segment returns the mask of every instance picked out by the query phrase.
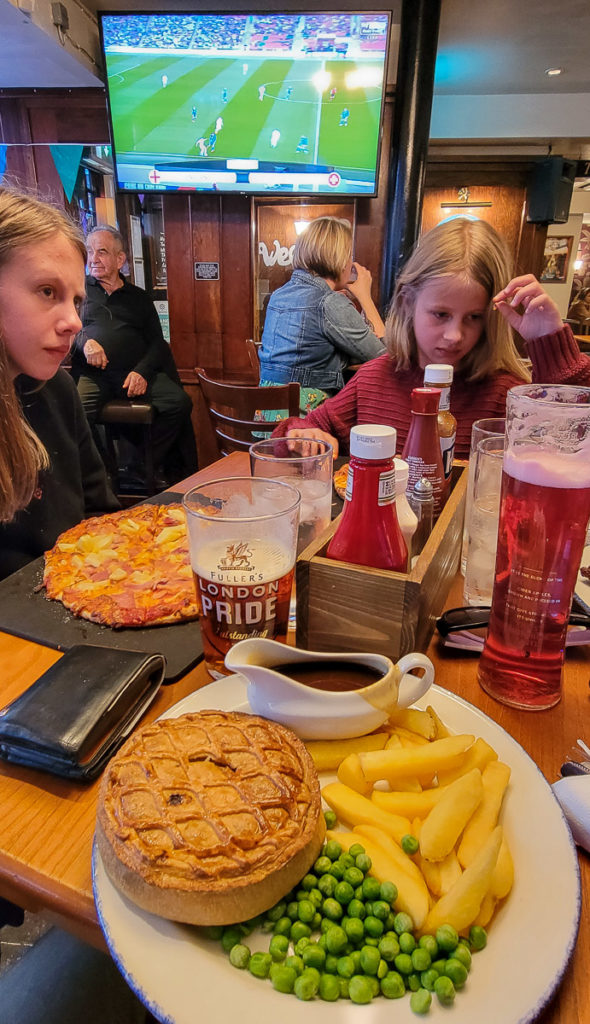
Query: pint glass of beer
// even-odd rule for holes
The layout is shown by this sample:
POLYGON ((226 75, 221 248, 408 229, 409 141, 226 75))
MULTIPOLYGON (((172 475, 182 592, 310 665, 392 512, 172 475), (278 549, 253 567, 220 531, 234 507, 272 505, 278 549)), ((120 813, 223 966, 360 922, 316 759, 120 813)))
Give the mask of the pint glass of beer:
POLYGON ((541 709, 553 706, 561 697, 561 679, 568 619, 590 516, 590 387, 534 385, 517 386, 508 392, 505 448, 500 501, 500 514, 493 594, 488 634, 479 665, 479 683, 486 692, 505 704, 524 709, 541 709))
POLYGON ((192 489, 184 496, 183 503, 187 514, 191 559, 200 614, 200 624, 206 665, 212 675, 225 675, 224 658, 233 643, 252 637, 262 637, 282 641, 286 640, 298 531, 300 496, 295 488, 279 481, 246 477, 214 480, 192 489))

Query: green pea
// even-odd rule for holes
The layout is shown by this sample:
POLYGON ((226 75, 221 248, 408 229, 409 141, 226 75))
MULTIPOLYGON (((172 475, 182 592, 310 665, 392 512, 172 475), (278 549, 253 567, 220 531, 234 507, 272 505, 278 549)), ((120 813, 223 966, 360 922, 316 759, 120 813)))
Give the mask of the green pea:
POLYGON ((336 955, 342 954, 348 942, 348 938, 344 930, 340 926, 334 925, 326 934, 326 946, 329 953, 336 955))
POLYGON ((323 969, 326 959, 326 953, 322 947, 318 943, 310 942, 304 949, 302 953, 302 957, 305 967, 313 967, 319 970, 323 969))
POLYGON ((294 990, 295 983, 299 976, 294 969, 283 964, 276 964, 271 968, 270 975, 270 979, 275 990, 284 993, 292 993, 294 990))
POLYGON ((284 962, 285 966, 290 967, 294 969, 297 975, 301 974, 304 968, 303 960, 302 960, 301 956, 295 955, 291 955, 286 958, 284 962))
POLYGON ((419 938, 418 943, 419 947, 427 950, 432 960, 434 960, 438 953, 438 945, 434 936, 430 934, 425 934, 419 938))
POLYGON ((269 975, 272 959, 270 953, 255 952, 250 958, 248 968, 251 974, 257 978, 266 979, 269 975))
POLYGON ((431 992, 434 990, 434 984, 437 978, 440 976, 438 972, 431 967, 420 974, 421 986, 431 992))
POLYGON ((380 980, 387 974, 389 970, 387 962, 381 958, 379 962, 378 970, 377 972, 377 976, 380 980))
POLYGON ((353 898, 348 905, 347 910, 349 917, 363 920, 366 915, 365 905, 357 898, 353 898))
POLYGON ((394 935, 384 935, 379 941, 378 947, 381 957, 388 962, 392 962, 399 953, 400 951, 400 946, 397 937, 394 935))
POLYGON ((420 1015, 424 1015, 429 1012, 432 1000, 431 992, 424 988, 419 988, 417 991, 413 992, 410 998, 410 1007, 413 1012, 420 1015))
POLYGON ((291 926, 290 936, 293 943, 298 944, 300 940, 305 939, 309 940, 311 933, 310 927, 302 921, 294 921, 291 926))
POLYGON ((303 936, 296 940, 294 946, 295 954, 301 957, 303 951, 310 942, 310 938, 307 936, 303 936))
POLYGON ((326 828, 330 830, 334 828, 337 822, 337 816, 335 812, 331 810, 325 810, 324 813, 324 817, 326 828))
POLYGON ((414 970, 411 957, 409 954, 399 953, 394 959, 394 965, 399 973, 406 976, 413 972, 414 970))
POLYGON ((303 1001, 309 1001, 317 994, 319 987, 319 973, 313 968, 308 968, 303 971, 301 975, 296 978, 293 991, 298 998, 303 1001))
POLYGON ((242 932, 236 927, 229 927, 225 929, 221 939, 221 945, 225 952, 229 953, 233 946, 239 943, 242 937, 242 932))
POLYGON ((281 936, 290 935, 293 923, 290 917, 284 916, 279 919, 274 925, 274 934, 281 936))
POLYGON ((320 998, 326 1001, 337 1001, 340 997, 340 990, 337 978, 331 974, 326 973, 321 975, 319 986, 319 994, 320 998))
POLYGON ((455 988, 451 979, 444 975, 440 975, 434 983, 434 991, 439 1001, 443 1005, 451 1005, 455 998, 455 988))
POLYGON ((440 949, 446 952, 452 952, 457 946, 459 939, 458 934, 454 927, 448 924, 446 924, 439 927, 436 931, 436 940, 440 949))
POLYGON ((412 992, 417 991, 421 986, 420 980, 420 976, 415 972, 411 972, 406 979, 406 984, 408 989, 412 992))
POLYGON ((389 881, 383 881, 380 886, 380 891, 379 898, 387 903, 391 906, 394 904, 398 897, 398 890, 395 884, 389 881))
POLYGON ((416 948, 416 941, 413 934, 410 932, 402 932, 399 937, 399 943, 401 952, 411 954, 416 948))
POLYGON ((394 932, 395 913, 391 910, 384 922, 385 930, 394 932))
POLYGON ((402 849, 406 854, 411 855, 415 854, 419 848, 419 844, 417 838, 411 834, 407 834, 402 837, 401 844, 402 849))
POLYGON ((325 973, 336 974, 337 972, 337 966, 339 958, 336 955, 327 953, 324 968, 325 973))
POLYGON ((343 915, 343 909, 340 903, 334 898, 325 898, 322 908, 324 916, 333 921, 339 921, 343 915))
POLYGON ((453 956, 447 960, 445 967, 445 975, 451 979, 456 989, 462 988, 467 980, 468 972, 464 964, 453 956))
POLYGON ((337 977, 341 999, 342 998, 349 999, 349 979, 345 977, 341 977, 337 977))
POLYGON ((266 915, 269 920, 275 922, 285 915, 286 907, 286 903, 283 901, 281 901, 278 903, 268 911, 266 915))
POLYGON ((376 975, 371 975, 366 977, 366 981, 367 980, 370 986, 373 998, 377 997, 380 993, 380 982, 376 975))
POLYGON ((349 940, 354 944, 358 944, 363 941, 365 931, 363 921, 358 918, 347 918, 345 922, 343 921, 343 927, 349 940))
POLYGON ((337 973, 340 977, 351 978, 355 972, 355 965, 352 956, 346 955, 338 958, 337 963, 337 973))
POLYGON ((344 873, 346 869, 346 865, 343 864, 340 858, 333 862, 331 867, 330 872, 333 877, 338 880, 342 880, 344 873))
POLYGON ((316 909, 322 905, 324 899, 324 895, 318 887, 315 887, 308 892, 308 896, 310 900, 314 905, 316 909))
POLYGON ((364 940, 364 944, 373 946, 377 949, 380 941, 378 937, 371 936, 369 935, 365 935, 364 940))
POLYGON ((318 878, 313 874, 309 873, 304 876, 301 882, 301 886, 304 890, 308 891, 312 889, 317 886, 318 878))
POLYGON ((446 958, 440 958, 432 962, 432 968, 437 971, 438 975, 443 975, 446 963, 446 958))
POLYGON ((327 856, 322 855, 315 861, 314 866, 314 870, 317 875, 322 875, 330 871, 332 864, 332 860, 327 856))
POLYGON ((356 1004, 366 1004, 371 1002, 373 997, 373 989, 368 978, 361 975, 355 975, 349 982, 349 996, 352 1002, 356 1004))
POLYGON ((337 879, 330 873, 320 876, 318 883, 318 889, 324 897, 333 897, 335 888, 337 884, 337 879))
POLYGON ((238 943, 232 947, 229 953, 229 959, 231 964, 238 969, 244 969, 248 967, 250 956, 250 950, 246 945, 238 943))
POLYGON ((365 944, 360 951, 360 964, 365 974, 370 975, 376 975, 378 970, 379 964, 381 959, 379 949, 365 944))
POLYGON ((322 917, 320 926, 320 930, 322 934, 326 933, 331 927, 334 927, 335 922, 327 917, 322 917))
POLYGON ((386 920, 390 912, 390 906, 385 900, 375 900, 373 902, 372 915, 382 921, 386 920))
POLYGON ((365 902, 365 906, 366 916, 373 916, 373 902, 372 900, 368 900, 365 902))
POLYGON ((269 949, 273 961, 278 962, 283 961, 288 953, 289 945, 289 939, 284 934, 274 935, 270 942, 269 949))
POLYGON ((364 879, 362 884, 363 898, 366 900, 375 900, 379 898, 380 894, 380 883, 376 878, 368 877, 364 879))
POLYGON ((350 954, 354 967, 353 974, 362 974, 363 972, 360 960, 360 949, 356 949, 358 950, 353 950, 350 954))
POLYGON ((333 861, 337 860, 342 852, 342 845, 335 840, 330 840, 325 846, 323 851, 323 855, 333 861))
MULTIPOLYGON (((412 963, 415 971, 420 972, 424 972, 430 968, 432 962, 431 957, 427 950, 418 946, 411 953, 412 963)), ((408 950, 403 950, 404 952, 408 952, 408 950)))
POLYGON ((351 845, 347 853, 353 858, 353 863, 356 857, 365 853, 365 849, 360 843, 356 843, 351 845))
POLYGON ((316 910, 315 904, 310 899, 304 899, 299 902, 299 919, 304 923, 309 923, 313 920, 316 910))
POLYGON ((394 929, 397 934, 400 935, 404 932, 413 932, 413 920, 409 914, 402 912, 395 915, 394 924, 394 929))
POLYGON ((362 901, 364 897, 363 898, 363 893, 362 884, 356 888, 355 891, 355 899, 362 901))
POLYGON ((363 853, 358 855, 355 859, 355 866, 365 875, 368 873, 372 866, 372 859, 365 853, 363 853))
POLYGON ((453 957, 461 962, 469 972, 472 962, 472 956, 470 950, 464 942, 459 942, 456 948, 453 952, 453 957))
POLYGON ((286 914, 290 919, 292 921, 298 920, 298 909, 299 905, 297 901, 290 901, 287 906, 287 910, 286 914))
POLYGON ((356 866, 352 866, 347 868, 344 874, 343 879, 344 882, 350 884, 354 889, 362 883, 364 876, 363 872, 356 866))
MULTIPOLYGON (((349 851, 345 851, 340 856, 339 860, 342 865, 344 870, 351 866, 355 864, 355 856, 349 851)), ((359 849, 363 852, 365 851, 361 846, 359 849)))
POLYGON ((402 998, 405 994, 405 985, 403 979, 399 973, 395 971, 389 971, 387 975, 380 980, 380 988, 382 993, 386 998, 393 999, 402 998))
POLYGON ((261 923, 261 931, 264 933, 274 932, 274 922, 266 919, 261 923))
POLYGON ((372 937, 378 938, 383 934, 384 928, 383 922, 373 915, 368 915, 364 921, 365 932, 372 937))
POLYGON ((326 952, 327 948, 326 941, 326 934, 324 931, 319 937, 317 941, 317 945, 326 952))
POLYGON ((354 897, 354 891, 352 885, 343 880, 337 884, 334 894, 335 899, 340 903, 344 905, 348 905, 354 897))
POLYGON ((321 922, 323 919, 321 914, 317 910, 311 923, 311 927, 313 931, 319 930, 321 922))
POLYGON ((482 950, 487 945, 487 932, 483 927, 475 925, 470 928, 469 938, 472 948, 476 951, 482 950))

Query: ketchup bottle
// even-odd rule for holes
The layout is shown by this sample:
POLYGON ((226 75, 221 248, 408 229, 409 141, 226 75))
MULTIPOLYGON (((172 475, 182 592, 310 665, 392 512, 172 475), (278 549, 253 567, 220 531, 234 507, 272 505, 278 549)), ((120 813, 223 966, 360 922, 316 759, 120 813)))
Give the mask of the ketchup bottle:
POLYGON ((327 549, 326 557, 351 563, 402 572, 407 571, 408 551, 397 519, 394 459, 397 437, 395 428, 379 425, 364 425, 351 428, 350 437, 350 461, 344 507, 340 523, 327 549))
POLYGON ((438 425, 438 412, 440 396, 440 388, 413 388, 411 395, 411 422, 402 457, 409 464, 408 497, 412 494, 415 484, 424 476, 431 482, 433 489, 435 518, 440 514, 446 495, 446 485, 441 453, 438 425))

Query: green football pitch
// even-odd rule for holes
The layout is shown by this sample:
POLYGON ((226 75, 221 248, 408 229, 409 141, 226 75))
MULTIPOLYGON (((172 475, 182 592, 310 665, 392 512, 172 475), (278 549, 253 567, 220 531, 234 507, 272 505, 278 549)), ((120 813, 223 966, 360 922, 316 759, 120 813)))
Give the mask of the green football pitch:
POLYGON ((378 79, 381 65, 368 62, 276 59, 195 58, 191 56, 107 54, 108 72, 115 147, 119 155, 148 154, 154 159, 181 154, 203 160, 197 141, 203 139, 209 156, 215 159, 252 158, 265 161, 328 165, 367 175, 375 166, 379 134, 380 86, 348 88, 345 80, 354 70, 370 68, 378 79), (320 93, 312 79, 321 71, 329 85, 320 93), (213 151, 209 139, 220 117, 223 121, 213 151), (302 136, 308 139, 308 153, 296 152, 302 136), (350 111, 347 127, 339 124, 344 107, 350 111), (336 89, 335 97, 330 98, 331 89, 336 89))

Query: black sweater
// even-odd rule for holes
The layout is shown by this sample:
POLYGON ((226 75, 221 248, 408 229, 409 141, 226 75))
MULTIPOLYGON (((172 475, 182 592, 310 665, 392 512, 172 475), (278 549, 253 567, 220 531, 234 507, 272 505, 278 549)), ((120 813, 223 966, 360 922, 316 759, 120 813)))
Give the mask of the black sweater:
POLYGON ((0 580, 52 547, 60 533, 89 516, 119 508, 118 503, 109 486, 103 463, 93 441, 74 383, 66 371, 60 369, 55 377, 34 390, 36 382, 20 378, 17 382, 25 415, 30 425, 46 447, 51 463, 50 468, 41 474, 38 487, 28 507, 17 514, 12 523, 0 525, 0 580))

